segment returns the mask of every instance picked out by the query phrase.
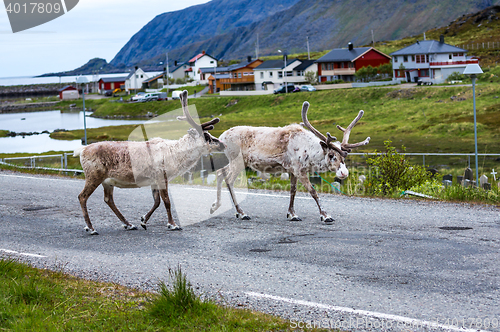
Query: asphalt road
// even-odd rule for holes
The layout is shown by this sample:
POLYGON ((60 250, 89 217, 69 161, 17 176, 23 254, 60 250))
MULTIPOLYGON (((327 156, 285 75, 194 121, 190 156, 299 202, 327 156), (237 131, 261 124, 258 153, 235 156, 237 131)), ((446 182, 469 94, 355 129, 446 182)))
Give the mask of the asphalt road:
MULTIPOLYGON (((446 331, 483 330, 500 331, 500 218, 498 208, 494 207, 409 200, 385 200, 339 196, 322 196, 323 206, 337 221, 332 225, 321 224, 315 202, 304 194, 297 195, 296 210, 304 221, 292 222, 285 220, 289 196, 285 193, 254 191, 241 194, 243 209, 253 218, 249 222, 234 219, 227 192, 222 193, 226 200, 221 213, 215 216, 208 215, 208 210, 215 197, 214 189, 192 186, 171 186, 171 193, 179 220, 184 229, 180 231, 167 231, 163 204, 151 219, 148 230, 125 231, 116 217, 104 202, 101 187, 89 199, 90 218, 100 235, 91 236, 83 230, 85 225, 77 198, 84 184, 82 180, 0 171, 0 255, 12 255, 31 262, 35 265, 61 269, 82 277, 110 281, 146 289, 154 289, 159 280, 168 280, 168 269, 180 266, 198 292, 235 306, 255 309, 291 319, 292 328, 315 324, 322 327, 337 327, 354 331, 446 331)), ((138 225, 139 219, 153 204, 149 188, 115 190, 115 203, 129 221, 138 225)))

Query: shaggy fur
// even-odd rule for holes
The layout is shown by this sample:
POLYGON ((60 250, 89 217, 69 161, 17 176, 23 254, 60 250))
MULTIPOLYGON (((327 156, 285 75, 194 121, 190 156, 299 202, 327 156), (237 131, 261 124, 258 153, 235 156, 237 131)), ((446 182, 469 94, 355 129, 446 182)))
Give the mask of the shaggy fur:
POLYGON ((211 213, 215 212, 221 205, 221 196, 222 180, 225 179, 227 185, 237 212, 237 217, 244 219, 251 219, 243 211, 236 200, 233 190, 233 185, 238 175, 246 166, 264 173, 289 173, 291 182, 290 201, 287 217, 292 220, 301 220, 294 212, 294 200, 296 192, 297 179, 303 184, 317 203, 322 221, 329 223, 335 221, 321 207, 317 193, 309 180, 308 173, 316 172, 321 173, 328 171, 335 172, 339 179, 345 179, 349 173, 345 165, 345 157, 351 148, 367 144, 370 138, 360 143, 348 144, 348 138, 351 130, 362 115, 362 111, 347 129, 338 128, 345 133, 342 143, 338 142, 328 134, 328 139, 311 126, 307 120, 307 111, 310 103, 304 102, 302 113, 303 121, 310 131, 297 124, 281 127, 252 127, 244 126, 234 127, 224 132, 219 139, 227 145, 225 152, 230 162, 226 167, 218 171, 217 178, 217 198, 211 209, 211 213), (244 164, 237 161, 242 159, 244 164))

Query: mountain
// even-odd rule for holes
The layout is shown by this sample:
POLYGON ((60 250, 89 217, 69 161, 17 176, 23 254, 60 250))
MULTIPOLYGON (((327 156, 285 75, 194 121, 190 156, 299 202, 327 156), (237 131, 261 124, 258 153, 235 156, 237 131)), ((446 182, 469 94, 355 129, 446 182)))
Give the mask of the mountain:
POLYGON ((205 4, 192 7, 180 11, 165 13, 157 16, 132 37, 109 64, 116 66, 125 66, 158 67, 159 61, 164 61, 167 49, 171 60, 185 61, 202 50, 217 58, 232 59, 244 58, 249 55, 255 55, 255 46, 259 35, 259 56, 277 54, 278 48, 291 53, 306 51, 306 40, 308 36, 311 52, 346 46, 350 40, 355 46, 371 43, 373 33, 375 40, 392 40, 421 33, 429 29, 444 26, 462 15, 478 11, 493 5, 500 4, 500 0, 300 0, 213 0, 205 4))
POLYGON ((105 59, 99 58, 93 58, 87 62, 87 63, 80 67, 71 71, 62 72, 56 73, 49 73, 38 76, 38 77, 53 76, 64 76, 81 75, 85 75, 92 74, 96 72, 105 73, 114 73, 123 72, 123 68, 118 68, 114 66, 109 64, 105 59))
POLYGON ((252 24, 293 6, 298 0, 216 0, 200 5, 194 6, 178 11, 165 13, 157 16, 132 37, 111 62, 114 66, 124 64, 128 66, 133 65, 142 61, 160 56, 161 60, 165 58, 165 52, 179 49, 189 45, 197 44, 201 50, 204 41, 210 40, 215 36, 224 34, 252 24))

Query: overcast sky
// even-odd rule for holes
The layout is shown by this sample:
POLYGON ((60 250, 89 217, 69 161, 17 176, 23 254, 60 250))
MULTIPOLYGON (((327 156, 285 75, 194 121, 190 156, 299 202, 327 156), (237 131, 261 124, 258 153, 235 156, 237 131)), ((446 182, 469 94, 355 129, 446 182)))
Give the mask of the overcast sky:
POLYGON ((149 0, 145 1, 119 0, 80 0, 76 7, 64 15, 49 22, 22 32, 12 33, 5 6, 0 4, 0 77, 34 76, 50 72, 57 72, 75 69, 94 57, 105 58, 109 63, 131 37, 156 16, 165 12, 175 11, 194 5, 208 2, 210 0, 149 0))

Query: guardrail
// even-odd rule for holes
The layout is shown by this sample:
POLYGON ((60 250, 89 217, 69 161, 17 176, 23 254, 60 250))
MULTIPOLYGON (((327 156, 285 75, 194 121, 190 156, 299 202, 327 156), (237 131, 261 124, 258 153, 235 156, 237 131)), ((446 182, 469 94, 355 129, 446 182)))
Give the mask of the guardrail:
POLYGON ((34 156, 22 157, 18 157, 4 158, 0 159, 0 164, 6 165, 8 166, 26 169, 37 169, 59 171, 81 173, 83 173, 83 170, 75 169, 67 169, 67 155, 73 155, 73 153, 63 153, 65 154, 45 155, 34 156), (61 167, 59 168, 36 166, 36 159, 46 159, 48 158, 60 158, 61 167), (18 165, 7 162, 15 160, 29 160, 29 165, 18 165))

